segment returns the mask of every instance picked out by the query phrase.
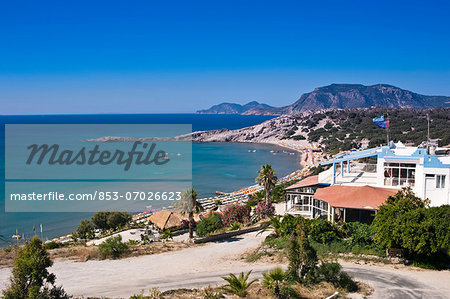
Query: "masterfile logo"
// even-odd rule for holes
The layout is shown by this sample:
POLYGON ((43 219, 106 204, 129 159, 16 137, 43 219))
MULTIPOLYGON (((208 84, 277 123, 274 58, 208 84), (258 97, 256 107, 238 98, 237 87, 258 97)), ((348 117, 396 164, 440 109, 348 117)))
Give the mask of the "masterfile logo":
POLYGON ((62 212, 67 211, 76 212, 95 211, 102 209, 135 211, 144 210, 149 206, 149 201, 158 202, 165 200, 179 200, 179 193, 192 186, 192 144, 188 137, 192 130, 191 125, 129 124, 6 124, 5 129, 5 208, 6 212, 62 212))

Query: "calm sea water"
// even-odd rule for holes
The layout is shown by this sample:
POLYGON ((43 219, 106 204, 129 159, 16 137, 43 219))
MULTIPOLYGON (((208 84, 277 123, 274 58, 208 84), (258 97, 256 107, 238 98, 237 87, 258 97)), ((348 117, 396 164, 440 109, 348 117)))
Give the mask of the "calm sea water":
MULTIPOLYGON (((22 234, 29 236, 33 234, 32 227, 36 225, 36 231, 40 234, 38 225, 43 224, 44 231, 43 238, 52 238, 73 232, 81 219, 89 218, 91 214, 85 213, 5 213, 4 182, 5 178, 4 143, 4 124, 11 124, 133 124, 192 124, 192 130, 206 130, 227 128, 236 129, 260 123, 273 117, 270 116, 213 115, 181 114, 161 114, 117 115, 104 114, 100 115, 50 115, 28 116, 0 116, 0 159, 1 163, 0 176, 1 183, 0 210, 0 233, 8 242, 17 229, 22 234)), ((229 192, 253 184, 258 170, 262 164, 269 163, 275 168, 279 177, 283 176, 297 169, 299 159, 298 155, 289 155, 283 154, 281 149, 271 145, 258 144, 204 143, 194 143, 192 147, 192 173, 193 185, 199 192, 200 197, 210 196, 216 191, 229 192), (270 152, 279 149, 278 153, 270 152)), ((159 205, 168 203, 158 202, 159 205)))

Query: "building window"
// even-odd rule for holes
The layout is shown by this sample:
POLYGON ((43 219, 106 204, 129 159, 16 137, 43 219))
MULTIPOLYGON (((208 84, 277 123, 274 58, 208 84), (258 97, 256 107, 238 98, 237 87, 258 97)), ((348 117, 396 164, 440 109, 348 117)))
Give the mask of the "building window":
POLYGON ((384 163, 384 185, 389 186, 405 186, 407 185, 414 186, 415 182, 415 164, 407 163, 384 163))
POLYGON ((445 180, 446 176, 444 175, 436 175, 436 188, 445 188, 445 180))

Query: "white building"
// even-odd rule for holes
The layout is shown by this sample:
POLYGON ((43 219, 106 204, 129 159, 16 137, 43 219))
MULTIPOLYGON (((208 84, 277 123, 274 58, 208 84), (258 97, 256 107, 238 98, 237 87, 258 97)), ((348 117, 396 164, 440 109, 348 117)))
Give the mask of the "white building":
POLYGON ((332 165, 329 169, 320 173, 314 182, 302 181, 287 188, 286 208, 288 212, 309 217, 326 217, 330 220, 357 220, 370 222, 369 214, 373 216, 378 207, 385 201, 387 196, 394 194, 403 187, 410 186, 417 196, 430 200, 430 206, 437 206, 450 204, 450 149, 442 148, 437 148, 435 144, 426 143, 418 147, 407 147, 400 143, 395 144, 391 142, 390 146, 385 146, 344 154, 321 164, 324 165, 332 165), (324 206, 329 210, 324 214, 324 206))

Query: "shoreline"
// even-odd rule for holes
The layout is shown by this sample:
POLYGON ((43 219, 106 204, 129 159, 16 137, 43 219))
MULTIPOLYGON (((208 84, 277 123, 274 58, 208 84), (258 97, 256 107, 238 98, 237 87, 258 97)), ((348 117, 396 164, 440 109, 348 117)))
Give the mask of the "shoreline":
MULTIPOLYGON (((289 144, 271 141, 259 142, 250 141, 248 142, 241 142, 231 141, 227 142, 217 141, 194 141, 197 143, 224 143, 237 144, 242 143, 249 144, 258 144, 271 146, 275 149, 277 147, 283 148, 294 152, 299 154, 296 160, 296 167, 294 171, 289 173, 283 177, 287 177, 293 174, 299 176, 299 172, 304 169, 308 167, 308 163, 305 163, 305 156, 307 156, 307 151, 298 147, 294 147, 289 144)), ((250 195, 260 190, 256 183, 252 185, 243 186, 232 191, 226 194, 231 194, 235 196, 241 195, 242 196, 250 195)), ((55 237, 42 240, 44 241, 67 242, 68 236, 76 230, 76 225, 71 232, 56 235, 55 237)), ((137 220, 142 218, 138 216, 144 216, 144 215, 148 217, 151 213, 142 212, 133 215, 137 220)), ((211 194, 208 196, 203 197, 199 200, 211 199, 216 198, 215 194, 211 194)), ((167 207, 157 208, 151 211, 153 213, 165 209, 171 209, 171 206, 167 207)), ((8 246, 9 237, 6 241, 5 246, 8 246)), ((11 244, 16 240, 11 239, 11 244)), ((280 150, 280 154, 282 154, 281 149, 280 150)))

